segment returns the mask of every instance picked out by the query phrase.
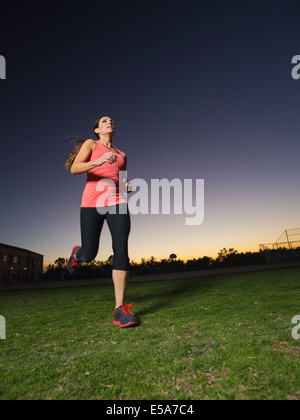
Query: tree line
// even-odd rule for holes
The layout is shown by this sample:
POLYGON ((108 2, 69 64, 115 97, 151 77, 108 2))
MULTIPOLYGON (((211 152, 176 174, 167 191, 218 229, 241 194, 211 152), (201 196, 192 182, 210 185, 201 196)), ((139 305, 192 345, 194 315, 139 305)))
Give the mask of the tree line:
MULTIPOLYGON (((215 259, 207 256, 199 258, 195 258, 184 261, 177 257, 176 254, 172 254, 167 258, 158 260, 153 256, 147 259, 143 257, 139 263, 132 261, 130 263, 130 276, 150 274, 160 274, 173 272, 192 271, 205 269, 237 266, 259 264, 263 264, 266 262, 263 252, 251 252, 241 253, 233 248, 222 248, 215 259)), ((87 278, 110 277, 113 263, 113 254, 105 261, 95 260, 89 263, 84 263, 79 271, 72 275, 69 274, 66 268, 67 259, 60 257, 55 260, 54 264, 49 264, 44 275, 44 280, 61 280, 79 278, 87 278)))

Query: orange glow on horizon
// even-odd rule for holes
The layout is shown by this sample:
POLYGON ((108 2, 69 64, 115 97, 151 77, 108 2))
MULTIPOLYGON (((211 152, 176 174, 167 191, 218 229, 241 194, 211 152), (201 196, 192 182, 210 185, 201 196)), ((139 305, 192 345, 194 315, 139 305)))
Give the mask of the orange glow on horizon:
MULTIPOLYGON (((200 255, 195 253, 192 254, 190 253, 183 254, 174 252, 177 256, 177 260, 182 260, 185 264, 188 260, 199 259, 204 257, 208 257, 214 259, 218 258, 218 253, 224 248, 228 249, 233 248, 239 253, 255 252, 259 252, 259 246, 246 247, 242 249, 238 249, 233 246, 228 246, 230 247, 225 246, 217 251, 209 252, 200 255)), ((148 260, 154 257, 156 261, 160 261, 166 259, 168 259, 170 254, 166 253, 161 254, 161 252, 156 255, 146 255, 142 257, 130 257, 130 261, 134 263, 140 264, 142 261, 142 259, 148 260)), ((46 271, 49 265, 53 265, 56 259, 50 262, 44 262, 43 267, 43 271, 46 271)), ((109 256, 102 258, 100 257, 96 257, 96 261, 106 261, 109 256)))

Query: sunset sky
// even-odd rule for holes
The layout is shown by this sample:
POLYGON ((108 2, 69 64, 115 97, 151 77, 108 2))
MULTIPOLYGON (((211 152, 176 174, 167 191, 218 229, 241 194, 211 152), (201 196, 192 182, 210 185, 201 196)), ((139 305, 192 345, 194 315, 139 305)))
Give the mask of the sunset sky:
MULTIPOLYGON (((204 2, 192 0, 76 1, 31 1, 1 6, 0 29, 0 54, 6 58, 6 80, 0 80, 1 185, 0 242, 29 249, 43 254, 45 263, 51 263, 59 257, 68 257, 74 245, 80 244, 80 203, 86 175, 73 176, 63 166, 72 148, 72 140, 76 138, 95 138, 92 131, 94 120, 108 114, 115 122, 117 131, 112 144, 128 154, 128 179, 145 179, 150 186, 151 179, 205 179, 204 223, 197 226, 185 226, 185 215, 131 215, 132 227, 129 243, 130 258, 135 261, 153 256, 160 260, 174 253, 182 260, 206 256, 216 257, 220 249, 233 247, 241 252, 258 251, 260 243, 275 241, 284 230, 300 227, 300 130, 299 125, 300 81, 292 78, 292 57, 300 54, 300 6, 298 1, 285 0, 221 1, 204 2)), ((109 230, 105 224, 102 234, 97 259, 106 260, 112 252, 109 230)))

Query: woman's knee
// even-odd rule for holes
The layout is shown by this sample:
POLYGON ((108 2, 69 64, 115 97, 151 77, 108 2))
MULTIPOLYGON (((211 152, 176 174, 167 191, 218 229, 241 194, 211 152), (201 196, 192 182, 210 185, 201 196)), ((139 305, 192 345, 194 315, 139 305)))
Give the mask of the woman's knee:
POLYGON ((128 255, 127 250, 123 252, 118 252, 114 254, 113 269, 118 270, 128 271, 129 269, 129 260, 130 262, 128 255))
POLYGON ((76 254, 77 259, 81 262, 88 263, 94 260, 97 254, 97 252, 93 251, 86 251, 81 248, 76 254))

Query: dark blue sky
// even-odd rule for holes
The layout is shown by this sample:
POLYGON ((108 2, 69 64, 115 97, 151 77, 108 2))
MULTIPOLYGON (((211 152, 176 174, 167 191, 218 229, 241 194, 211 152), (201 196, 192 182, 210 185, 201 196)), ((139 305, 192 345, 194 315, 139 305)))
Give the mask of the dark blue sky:
MULTIPOLYGON (((130 242, 131 258, 136 260, 153 255, 161 259, 174 252, 181 258, 215 255, 224 246, 244 250, 258 250, 258 243, 275 241, 283 230, 300 226, 299 165, 299 124, 300 82, 291 78, 292 56, 300 54, 299 35, 300 7, 298 1, 212 1, 206 3, 192 0, 130 1, 53 1, 13 3, 1 7, 0 54, 6 57, 8 79, 0 81, 1 123, 1 176, 0 241, 44 253, 46 262, 68 255, 73 244, 80 242, 79 229, 79 207, 86 176, 71 176, 62 166, 72 147, 72 137, 93 138, 92 125, 99 116, 108 115, 114 119, 117 127, 114 144, 128 154, 128 178, 205 179, 205 222, 197 227, 184 226, 183 217, 172 215, 141 215, 133 217, 130 242)), ((99 257, 104 259, 112 253, 108 231, 104 229, 99 257)))

